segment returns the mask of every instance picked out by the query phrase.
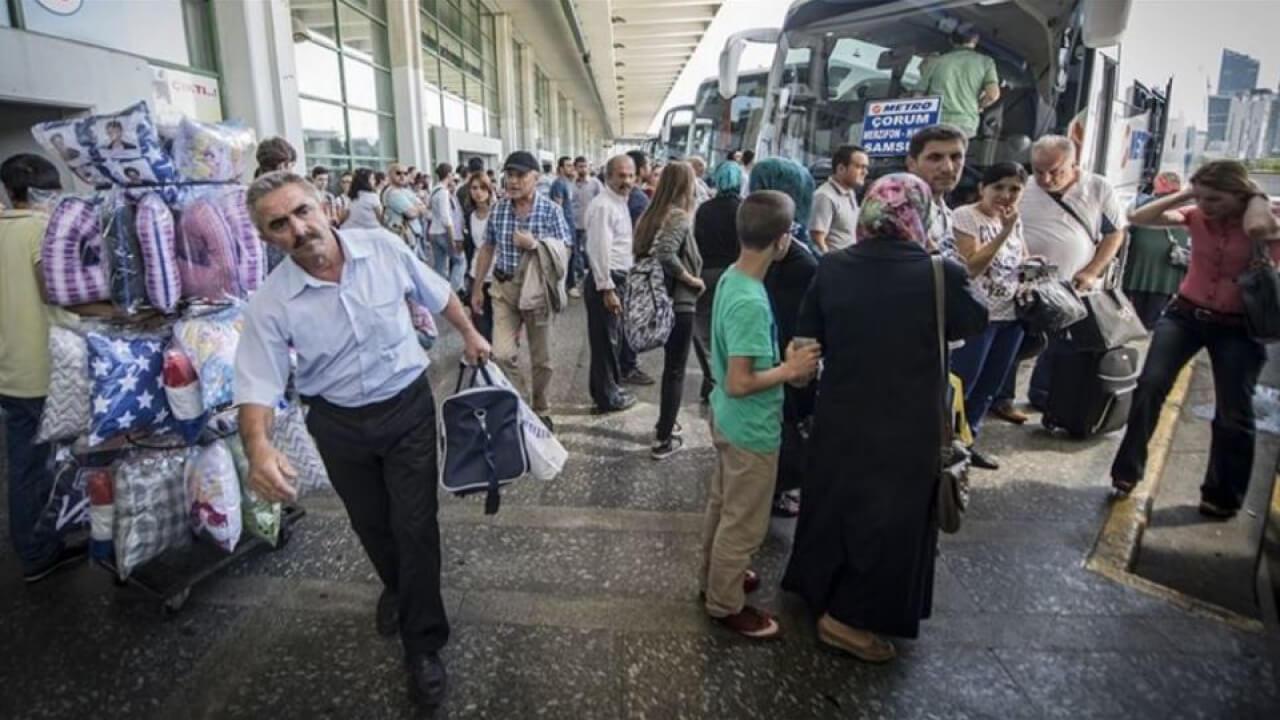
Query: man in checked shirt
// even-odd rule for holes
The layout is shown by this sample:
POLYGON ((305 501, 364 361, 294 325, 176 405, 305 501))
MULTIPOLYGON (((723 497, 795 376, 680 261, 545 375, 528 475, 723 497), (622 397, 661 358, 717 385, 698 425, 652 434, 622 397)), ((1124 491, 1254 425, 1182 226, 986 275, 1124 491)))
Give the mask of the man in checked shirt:
POLYGON ((551 331, 552 312, 549 306, 539 310, 521 310, 519 303, 522 289, 524 262, 536 262, 535 255, 539 242, 562 242, 568 249, 572 244, 572 235, 560 207, 543 194, 538 193, 539 165, 531 153, 517 150, 509 155, 503 167, 507 195, 492 210, 486 232, 486 242, 475 258, 474 267, 475 286, 470 307, 474 316, 483 315, 483 280, 492 264, 494 271, 490 291, 493 315, 493 356, 512 383, 523 391, 525 386, 519 362, 519 341, 521 328, 526 331, 532 367, 531 407, 549 429, 553 429, 549 414, 548 390, 552 376, 549 344, 551 331))

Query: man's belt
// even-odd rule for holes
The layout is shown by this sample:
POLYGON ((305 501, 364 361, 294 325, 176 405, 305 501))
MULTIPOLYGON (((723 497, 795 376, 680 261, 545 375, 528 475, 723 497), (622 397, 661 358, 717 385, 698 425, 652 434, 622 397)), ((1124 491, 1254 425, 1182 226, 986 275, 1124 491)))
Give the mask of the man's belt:
POLYGON ((514 279, 514 274, 510 272, 498 270, 495 270, 493 274, 494 279, 499 282, 508 282, 514 279))
POLYGON ((1239 327, 1243 327, 1245 323, 1245 316, 1241 314, 1218 312, 1198 305, 1177 294, 1170 303, 1171 307, 1187 314, 1200 321, 1239 327))

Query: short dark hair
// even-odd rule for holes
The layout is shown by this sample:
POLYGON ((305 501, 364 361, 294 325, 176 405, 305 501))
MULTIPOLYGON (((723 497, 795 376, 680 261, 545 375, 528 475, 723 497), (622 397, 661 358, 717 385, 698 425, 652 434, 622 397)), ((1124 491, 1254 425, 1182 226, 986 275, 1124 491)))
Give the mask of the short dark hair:
POLYGON ((362 191, 371 192, 374 190, 375 176, 373 169, 361 167, 355 169, 352 178, 352 183, 348 191, 348 197, 354 200, 358 197, 358 193, 362 191))
POLYGON ((980 180, 980 185, 991 185, 1010 177, 1017 178, 1019 182, 1025 184, 1029 178, 1026 170, 1021 164, 1012 162, 997 162, 986 168, 980 180))
POLYGON ((264 139, 259 145, 256 152, 256 158, 261 172, 268 172, 276 170, 282 165, 286 163, 296 162, 297 155, 296 151, 290 143, 283 138, 277 136, 264 139))
POLYGON ((122 123, 118 120, 111 120, 106 123, 106 128, 111 129, 115 129, 123 131, 123 127, 122 123))
POLYGON ((642 151, 637 149, 629 151, 626 153, 633 161, 635 165, 637 173, 642 169, 648 166, 648 156, 642 151))
POLYGON ((767 249, 780 237, 790 231, 794 219, 795 205, 791 197, 784 193, 772 190, 759 190, 751 193, 741 202, 736 214, 736 220, 739 242, 743 248, 759 251, 767 249))
POLYGON ((0 179, 14 204, 29 202, 29 189, 60 190, 61 186, 57 169, 50 161, 39 155, 25 153, 12 156, 0 164, 0 179))
POLYGON ((311 169, 310 174, 311 178, 315 178, 321 175, 330 175, 330 170, 326 166, 320 165, 316 165, 311 169))
POLYGON ((349 171, 344 171, 339 175, 340 179, 342 178, 346 178, 353 177, 353 175, 352 171, 348 170, 349 171))
POLYGON ((549 173, 552 169, 552 164, 548 161, 542 161, 541 163, 542 173, 549 173))
POLYGON ((837 147, 832 156, 832 170, 841 166, 847 166, 851 164, 852 156, 856 153, 861 153, 866 154, 866 150, 862 147, 857 145, 842 145, 837 147))
POLYGON ((479 157, 472 157, 467 162, 467 169, 469 173, 480 172, 484 170, 484 161, 479 157))
POLYGON ((959 140, 967 147, 968 136, 956 126, 948 124, 938 124, 923 128, 910 137, 908 156, 914 159, 918 158, 928 144, 932 142, 947 142, 959 140))
POLYGON ((567 164, 572 164, 572 159, 568 156, 562 156, 558 158, 557 165, 557 169, 561 168, 567 164))
POLYGON ((453 170, 452 166, 448 163, 439 163, 435 169, 436 180, 443 181, 448 178, 448 176, 452 174, 453 170))
POLYGON ((582 155, 576 157, 573 161, 575 165, 579 163, 588 163, 587 159, 582 155))
POLYGON ((749 149, 744 151, 742 157, 743 165, 746 166, 752 164, 755 158, 755 154, 754 150, 749 149))

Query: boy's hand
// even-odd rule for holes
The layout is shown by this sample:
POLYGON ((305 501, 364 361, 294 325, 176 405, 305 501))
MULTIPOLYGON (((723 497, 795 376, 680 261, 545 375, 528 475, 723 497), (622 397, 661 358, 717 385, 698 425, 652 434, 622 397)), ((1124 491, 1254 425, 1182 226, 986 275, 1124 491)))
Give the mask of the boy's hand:
POLYGON ((799 348, 793 340, 788 345, 786 352, 786 358, 783 365, 786 369, 789 382, 807 382, 816 374, 818 362, 821 358, 821 345, 815 342, 799 348))

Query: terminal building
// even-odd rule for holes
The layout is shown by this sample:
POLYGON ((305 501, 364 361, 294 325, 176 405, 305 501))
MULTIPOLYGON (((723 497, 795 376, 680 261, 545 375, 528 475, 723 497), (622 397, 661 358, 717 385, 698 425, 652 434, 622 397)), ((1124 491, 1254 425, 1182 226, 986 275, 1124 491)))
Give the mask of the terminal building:
POLYGON ((337 168, 383 167, 393 160, 422 168, 480 157, 493 167, 506 152, 526 148, 548 162, 562 155, 604 159, 615 136, 643 132, 721 4, 721 0, 664 0, 657 10, 640 0, 149 0, 0 0, 0 156, 37 149, 28 129, 39 121, 117 110, 145 98, 159 115, 182 113, 205 121, 240 120, 262 136, 282 135, 299 150, 299 168, 319 164, 337 168), (631 83, 625 75, 628 61, 633 62, 631 83))

